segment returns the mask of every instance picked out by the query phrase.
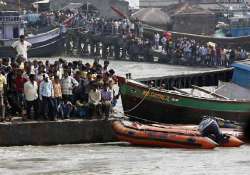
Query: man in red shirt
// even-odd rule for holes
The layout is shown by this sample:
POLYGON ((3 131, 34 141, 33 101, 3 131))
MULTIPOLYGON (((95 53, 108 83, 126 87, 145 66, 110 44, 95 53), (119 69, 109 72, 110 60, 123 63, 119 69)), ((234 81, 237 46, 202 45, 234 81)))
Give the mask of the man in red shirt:
POLYGON ((17 103, 19 107, 18 112, 21 116, 23 114, 24 102, 24 84, 27 80, 21 75, 23 75, 23 71, 20 69, 18 69, 17 72, 17 76, 15 82, 17 97, 17 103))

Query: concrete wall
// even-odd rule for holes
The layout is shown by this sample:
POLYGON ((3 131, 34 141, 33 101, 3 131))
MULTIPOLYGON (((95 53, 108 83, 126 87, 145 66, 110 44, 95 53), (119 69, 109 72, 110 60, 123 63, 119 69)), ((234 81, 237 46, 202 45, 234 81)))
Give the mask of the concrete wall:
POLYGON ((38 122, 35 121, 31 122, 9 123, 0 123, 0 146, 9 146, 32 145, 48 145, 67 144, 90 143, 100 143, 105 142, 116 141, 115 136, 111 128, 111 124, 109 121, 91 120, 74 120, 70 121, 38 122))
POLYGON ((214 33, 216 24, 216 16, 213 14, 179 14, 173 17, 173 31, 187 33, 197 34, 210 35, 214 33))
POLYGON ((124 1, 114 0, 51 0, 51 9, 53 9, 57 10, 62 8, 68 4, 73 2, 74 3, 90 3, 96 7, 100 12, 100 15, 103 17, 112 18, 116 18, 118 17, 116 13, 111 9, 111 5, 113 5, 123 12, 124 14, 128 15, 129 13, 129 6, 128 2, 124 1))

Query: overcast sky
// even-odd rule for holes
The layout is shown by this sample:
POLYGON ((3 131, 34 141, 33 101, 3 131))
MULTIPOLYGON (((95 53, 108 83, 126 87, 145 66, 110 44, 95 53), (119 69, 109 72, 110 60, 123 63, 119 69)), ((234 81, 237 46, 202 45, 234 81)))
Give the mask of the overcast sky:
POLYGON ((128 1, 131 7, 139 7, 139 0, 125 0, 128 1))

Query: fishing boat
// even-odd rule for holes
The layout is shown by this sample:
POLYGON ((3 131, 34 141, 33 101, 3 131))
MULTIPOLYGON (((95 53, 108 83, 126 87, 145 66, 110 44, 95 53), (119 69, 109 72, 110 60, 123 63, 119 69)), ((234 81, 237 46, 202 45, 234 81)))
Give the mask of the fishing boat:
MULTIPOLYGON (((15 57, 16 55, 15 48, 14 50, 11 46, 14 42, 18 40, 20 35, 24 34, 24 23, 19 12, 15 11, 1 11, 0 14, 0 22, 2 25, 0 28, 0 57, 15 57)), ((45 32, 26 37, 26 40, 32 44, 32 46, 28 51, 28 56, 31 57, 38 57, 51 56, 59 53, 63 51, 65 39, 66 35, 62 28, 58 27, 59 28, 55 27, 55 28, 45 32)))
MULTIPOLYGON (((239 99, 229 98, 210 92, 209 97, 200 96, 185 92, 184 90, 169 90, 152 87, 136 81, 122 77, 118 77, 119 84, 124 113, 130 116, 136 116, 145 119, 165 123, 191 123, 198 124, 201 120, 203 116, 208 115, 225 119, 239 122, 243 122, 247 121, 250 117, 250 100, 246 99, 239 99)), ((194 86, 195 88, 208 92, 205 89, 194 86)))
POLYGON ((121 121, 115 121, 112 125, 113 129, 117 136, 119 140, 128 142, 135 145, 148 146, 152 146, 174 148, 195 148, 212 149, 217 146, 224 147, 238 147, 244 143, 233 135, 228 135, 223 142, 217 144, 212 140, 206 137, 203 137, 197 129, 193 126, 186 126, 180 125, 176 126, 157 124, 144 124, 136 122, 127 121, 126 119, 121 121))

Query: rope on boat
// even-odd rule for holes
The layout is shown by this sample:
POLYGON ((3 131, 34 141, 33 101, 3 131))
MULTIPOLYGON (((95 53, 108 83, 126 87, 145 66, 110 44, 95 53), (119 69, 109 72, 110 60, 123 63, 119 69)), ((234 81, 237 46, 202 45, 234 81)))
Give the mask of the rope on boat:
MULTIPOLYGON (((145 119, 138 117, 130 115, 125 116, 125 114, 119 111, 116 111, 122 114, 124 115, 122 117, 118 117, 112 116, 115 118, 120 119, 118 120, 122 119, 129 120, 131 118, 138 119, 140 120, 149 123, 146 125, 152 126, 156 128, 162 128, 160 129, 164 128, 162 129, 166 128, 164 126, 170 127, 171 129, 171 125, 167 125, 169 124, 154 121, 145 119), (158 124, 159 125, 154 125, 154 124, 158 124)), ((196 134, 190 133, 190 131, 194 131, 194 129, 182 129, 186 131, 186 134, 190 134, 188 135, 192 134, 194 136, 198 135, 196 134)), ((145 131, 147 130, 145 129, 144 129, 145 131)))
POLYGON ((124 111, 124 113, 126 113, 130 112, 134 110, 142 104, 147 96, 148 96, 150 91, 151 91, 151 88, 149 88, 147 92, 143 97, 141 101, 132 108, 128 110, 124 111))
POLYGON ((167 125, 165 124, 167 123, 163 123, 155 121, 142 118, 138 117, 123 113, 124 112, 117 111, 115 112, 119 113, 123 115, 122 117, 118 117, 114 116, 112 117, 119 119, 123 119, 121 118, 127 119, 132 118, 140 120, 146 122, 153 124, 167 125))
MULTIPOLYGON (((131 115, 123 113, 124 112, 117 111, 116 112, 121 114, 123 115, 122 117, 118 117, 114 116, 112 117, 119 119, 124 119, 128 120, 129 118, 138 119, 138 120, 146 122, 152 124, 166 125, 166 123, 159 122, 151 120, 146 119, 131 115)), ((214 117, 214 118, 218 123, 220 127, 224 127, 223 126, 222 124, 221 126, 219 121, 223 120, 226 123, 234 125, 234 127, 230 127, 228 128, 232 128, 236 129, 241 127, 244 125, 241 123, 237 123, 239 122, 229 120, 225 120, 221 118, 217 117, 214 117)), ((157 127, 159 126, 154 126, 157 127)))

